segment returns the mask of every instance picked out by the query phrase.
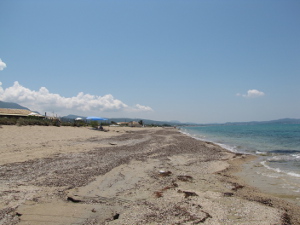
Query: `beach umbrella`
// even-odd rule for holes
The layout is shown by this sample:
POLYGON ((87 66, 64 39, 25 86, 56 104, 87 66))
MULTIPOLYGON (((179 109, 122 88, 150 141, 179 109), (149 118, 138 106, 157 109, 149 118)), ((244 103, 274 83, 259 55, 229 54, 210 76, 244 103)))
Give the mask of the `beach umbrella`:
POLYGON ((96 117, 88 117, 85 119, 90 120, 100 121, 103 120, 108 120, 106 118, 96 117))
POLYGON ((83 120, 83 119, 79 117, 75 119, 76 121, 83 120))

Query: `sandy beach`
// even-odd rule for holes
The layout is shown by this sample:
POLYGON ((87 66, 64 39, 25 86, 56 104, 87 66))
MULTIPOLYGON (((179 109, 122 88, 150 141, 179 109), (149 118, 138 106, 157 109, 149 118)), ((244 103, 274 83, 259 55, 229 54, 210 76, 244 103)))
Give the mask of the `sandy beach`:
POLYGON ((173 128, 138 128, 110 127, 108 132, 99 131, 86 127, 1 126, 0 135, 0 224, 19 224, 23 225, 52 224, 256 224, 300 224, 300 207, 247 185, 245 181, 235 175, 240 169, 242 164, 253 159, 252 156, 232 153, 212 143, 199 141, 183 134, 173 128))

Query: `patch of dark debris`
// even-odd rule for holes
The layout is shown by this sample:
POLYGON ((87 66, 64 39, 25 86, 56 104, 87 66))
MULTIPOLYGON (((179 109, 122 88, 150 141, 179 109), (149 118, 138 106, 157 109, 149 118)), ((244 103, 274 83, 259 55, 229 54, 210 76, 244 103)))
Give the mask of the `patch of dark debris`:
POLYGON ((19 216, 21 215, 14 211, 16 210, 12 208, 5 208, 0 210, 0 224, 3 225, 13 225, 18 224, 20 220, 19 216))
POLYGON ((67 197, 67 201, 73 202, 74 203, 78 203, 83 202, 81 200, 73 198, 74 197, 67 197))
POLYGON ((223 196, 226 197, 230 197, 234 196, 234 194, 230 192, 227 192, 223 193, 223 196))
POLYGON ((185 198, 196 196, 197 196, 199 195, 194 192, 193 192, 178 190, 177 192, 179 193, 183 193, 185 198))
POLYGON ((117 213, 113 216, 113 220, 115 220, 119 219, 120 214, 118 213, 117 213))
POLYGON ((159 176, 164 177, 171 176, 172 174, 172 172, 170 171, 160 171, 159 176))
POLYGON ((231 182, 233 183, 231 183, 233 187, 232 188, 233 191, 236 191, 240 189, 244 188, 244 186, 237 183, 231 182))
POLYGON ((155 193, 154 191, 154 195, 156 198, 160 198, 163 197, 163 192, 161 191, 156 191, 155 193))
POLYGON ((281 225, 291 225, 292 224, 290 216, 286 213, 283 214, 281 219, 282 223, 281 225))
POLYGON ((180 175, 176 177, 178 178, 177 179, 184 182, 190 182, 194 179, 193 178, 192 176, 184 175, 180 175))
POLYGON ((166 222, 166 218, 172 218, 172 224, 198 224, 203 223, 208 219, 213 217, 208 213, 202 210, 202 208, 200 205, 190 204, 183 202, 168 206, 170 207, 163 209, 148 207, 152 210, 147 215, 146 213, 142 219, 143 223, 150 223, 163 224, 166 222))
MULTIPOLYGON (((119 213, 114 213, 116 214, 112 214, 114 215, 109 218, 105 220, 105 224, 106 224, 112 221, 117 220, 119 219, 120 215, 119 213)), ((101 223, 96 223, 99 224, 103 224, 101 223)))
POLYGON ((270 207, 273 207, 273 204, 271 199, 266 199, 262 198, 262 199, 255 200, 258 202, 262 204, 266 205, 270 207))

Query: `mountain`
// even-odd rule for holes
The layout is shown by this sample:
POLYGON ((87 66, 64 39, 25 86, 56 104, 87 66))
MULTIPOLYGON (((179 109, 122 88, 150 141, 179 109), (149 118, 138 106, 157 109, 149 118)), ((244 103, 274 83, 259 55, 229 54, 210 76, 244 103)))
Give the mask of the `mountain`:
POLYGON ((27 108, 16 103, 10 102, 6 102, 0 101, 0 108, 4 108, 17 109, 24 109, 28 110, 32 111, 31 110, 27 108))
POLYGON ((284 118, 282 119, 266 121, 259 121, 243 122, 230 122, 224 124, 226 125, 243 125, 266 124, 300 124, 300 119, 284 118))
POLYGON ((181 123, 181 122, 176 120, 173 120, 169 121, 169 123, 181 123))
POLYGON ((288 124, 292 124, 290 123, 294 124, 297 123, 295 124, 300 124, 300 119, 284 118, 285 119, 281 119, 269 121, 266 123, 273 123, 288 124))

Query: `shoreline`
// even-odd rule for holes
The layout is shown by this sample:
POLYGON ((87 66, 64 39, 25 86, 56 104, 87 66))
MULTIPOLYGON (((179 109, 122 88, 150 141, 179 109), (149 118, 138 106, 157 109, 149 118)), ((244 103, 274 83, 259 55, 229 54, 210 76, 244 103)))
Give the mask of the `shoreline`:
MULTIPOLYGON (((252 154, 254 153, 238 152, 234 151, 233 149, 223 144, 212 142, 222 148, 226 150, 235 154, 242 154, 249 157, 252 160, 247 160, 240 165, 240 169, 233 174, 238 177, 246 184, 255 188, 259 189, 259 191, 271 196, 277 197, 290 202, 299 206, 300 206, 300 197, 299 193, 294 191, 289 188, 283 188, 282 185, 288 180, 290 180, 290 183, 295 182, 295 176, 289 177, 291 175, 285 174, 283 176, 279 175, 267 176, 263 174, 270 173, 269 169, 262 165, 261 164, 260 155, 252 154), (286 180, 277 181, 280 178, 280 176, 286 180)), ((195 137, 186 132, 180 131, 180 132, 197 140, 207 142, 211 142, 210 140, 207 140, 195 137)))
POLYGON ((299 224, 299 217, 300 215, 299 210, 300 208, 298 204, 297 205, 294 198, 293 201, 289 201, 288 196, 281 195, 275 192, 268 192, 268 186, 263 189, 263 184, 251 184, 252 172, 247 172, 244 167, 245 164, 250 164, 254 162, 258 157, 254 155, 248 155, 243 159, 239 159, 231 161, 229 167, 223 171, 220 172, 221 175, 226 177, 227 180, 224 182, 230 182, 239 184, 241 186, 235 194, 240 197, 250 201, 255 201, 265 205, 283 210, 287 214, 284 214, 287 220, 281 224, 299 224), (293 220, 290 219, 293 218, 293 220))
POLYGON ((235 175, 247 161, 253 160, 252 156, 233 153, 212 143, 197 140, 174 129, 154 128, 125 128, 111 127, 107 133, 86 128, 60 127, 27 127, 3 126, 0 130, 3 151, 0 151, 0 172, 1 176, 0 191, 1 196, 0 221, 4 224, 42 224, 46 221, 53 224, 69 224, 73 223, 84 224, 167 224, 176 223, 193 224, 197 223, 210 224, 232 224, 236 223, 259 224, 300 224, 300 207, 286 201, 264 193, 246 183, 235 175))
MULTIPOLYGON (((259 156, 255 156, 254 159, 241 165, 241 170, 235 174, 241 178, 249 185, 258 188, 262 192, 279 198, 290 202, 299 206, 300 206, 300 201, 299 203, 300 198, 299 193, 295 192, 289 188, 282 187, 285 181, 280 180, 280 176, 274 177, 265 176, 260 172, 268 170, 267 168, 263 167, 260 163, 259 156)), ((290 179, 296 179, 292 177, 284 177, 285 180, 290 179)))

